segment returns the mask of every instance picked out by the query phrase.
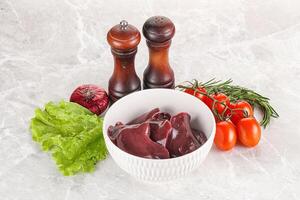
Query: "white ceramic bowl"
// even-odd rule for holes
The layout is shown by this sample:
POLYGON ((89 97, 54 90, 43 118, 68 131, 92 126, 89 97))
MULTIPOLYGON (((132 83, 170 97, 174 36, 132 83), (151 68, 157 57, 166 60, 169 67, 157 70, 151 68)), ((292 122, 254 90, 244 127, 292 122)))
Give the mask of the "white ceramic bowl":
POLYGON ((166 181, 180 177, 190 172, 198 167, 207 155, 212 145, 215 133, 215 121, 212 113, 206 105, 201 101, 193 96, 180 91, 167 89, 149 89, 133 93, 124 97, 113 104, 107 112, 104 118, 103 133, 108 150, 114 161, 125 171, 138 179, 146 181, 152 181, 156 182, 161 181, 166 181), (206 143, 196 150, 190 153, 180 157, 168 159, 148 159, 135 156, 125 152, 112 143, 107 134, 107 130, 109 126, 114 124, 119 121, 125 123, 146 112, 158 107, 161 111, 165 111, 171 114, 176 114, 180 112, 187 112, 191 115, 193 127, 202 130, 206 135, 208 139, 206 143))

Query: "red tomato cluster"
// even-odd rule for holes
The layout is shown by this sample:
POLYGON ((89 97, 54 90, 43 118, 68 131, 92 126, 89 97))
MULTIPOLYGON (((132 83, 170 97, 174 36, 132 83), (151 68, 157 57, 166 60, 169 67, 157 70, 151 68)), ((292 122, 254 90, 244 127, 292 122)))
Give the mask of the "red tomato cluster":
POLYGON ((206 104, 213 112, 217 123, 216 126, 216 134, 214 140, 215 145, 221 150, 229 150, 233 148, 236 144, 237 140, 239 140, 241 144, 247 147, 253 147, 257 145, 260 139, 261 135, 261 128, 258 122, 254 117, 254 112, 252 106, 246 101, 242 100, 235 102, 230 102, 230 100, 224 93, 219 93, 208 95, 205 88, 199 88, 195 89, 189 88, 184 91, 198 98, 206 104))

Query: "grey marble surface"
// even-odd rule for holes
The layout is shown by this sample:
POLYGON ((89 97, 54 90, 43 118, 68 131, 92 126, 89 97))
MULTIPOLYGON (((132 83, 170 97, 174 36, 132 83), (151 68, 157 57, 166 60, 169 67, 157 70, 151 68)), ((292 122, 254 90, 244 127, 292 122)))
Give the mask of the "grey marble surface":
MULTIPOLYGON (((38 199, 131 199, 227 199, 232 200, 251 199, 282 199, 295 200, 300 198, 300 132, 299 128, 300 98, 300 0, 203 0, 193 1, 137 0, 123 1, 111 0, 107 1, 97 0, 0 0, 0 200, 21 199, 27 200, 38 199), (32 141, 28 128, 34 109, 51 100, 67 99, 74 88, 82 83, 96 83, 106 88, 113 66, 112 57, 106 39, 106 34, 110 27, 125 19, 140 29, 147 18, 159 14, 167 16, 173 20, 177 29, 170 51, 170 62, 176 74, 177 83, 194 78, 204 81, 214 77, 225 80, 231 78, 238 84, 252 88, 272 99, 272 103, 280 115, 280 119, 272 121, 271 125, 264 130, 260 144, 254 149, 238 147, 228 152, 220 152, 214 146, 200 168, 185 178, 161 185, 151 185, 136 181, 121 170, 110 157, 98 165, 95 173, 78 175, 73 177, 62 177, 48 154, 41 152, 40 147, 32 141)), ((147 63, 148 54, 144 39, 142 39, 136 59, 136 68, 140 77, 147 63)))

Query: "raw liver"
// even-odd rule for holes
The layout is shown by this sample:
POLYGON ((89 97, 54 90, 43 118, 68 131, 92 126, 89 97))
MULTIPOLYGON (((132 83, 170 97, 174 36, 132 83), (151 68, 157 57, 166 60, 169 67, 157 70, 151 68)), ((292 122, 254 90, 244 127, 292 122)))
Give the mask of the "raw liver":
POLYGON ((192 129, 190 125, 190 120, 191 118, 189 114, 183 112, 176 115, 171 118, 171 122, 173 129, 172 137, 170 141, 167 145, 171 157, 176 157, 184 155, 193 151, 200 147, 201 145, 193 134, 192 129))

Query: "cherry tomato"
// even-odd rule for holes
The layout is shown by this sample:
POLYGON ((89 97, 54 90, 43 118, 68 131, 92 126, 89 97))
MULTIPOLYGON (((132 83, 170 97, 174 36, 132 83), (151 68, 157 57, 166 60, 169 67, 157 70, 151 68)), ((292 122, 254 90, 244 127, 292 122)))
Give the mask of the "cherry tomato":
POLYGON ((237 125, 237 128, 238 138, 241 143, 247 147, 252 147, 256 146, 259 142, 261 135, 261 128, 259 124, 256 119, 252 117, 247 117, 249 118, 244 118, 239 121, 237 125))
POLYGON ((218 122, 216 126, 216 134, 214 140, 215 145, 221 150, 225 151, 228 150, 232 149, 235 145, 237 140, 237 136, 235 127, 233 123, 229 121, 220 121, 222 122, 218 122))
POLYGON ((202 101, 207 105, 207 104, 210 99, 205 95, 203 95, 206 94, 207 93, 206 89, 201 87, 198 87, 196 92, 194 89, 190 88, 184 90, 184 92, 185 92, 192 95, 196 97, 202 101), (204 94, 203 94, 202 94, 197 91, 203 92, 204 94))
POLYGON ((233 111, 232 110, 231 116, 230 118, 232 122, 236 125, 242 118, 245 118, 244 113, 245 112, 247 112, 248 117, 252 117, 254 113, 253 110, 252 106, 247 102, 245 101, 238 101, 235 103, 231 103, 227 106, 232 109, 238 109, 233 111))
MULTIPOLYGON (((229 105, 230 102, 228 97, 225 94, 221 93, 216 93, 218 94, 213 94, 210 96, 219 102, 217 102, 215 103, 214 108, 220 115, 222 114, 225 108, 225 107, 222 103, 226 104, 224 105, 229 105)), ((208 105, 210 109, 213 109, 213 102, 214 101, 210 100, 208 105)))

